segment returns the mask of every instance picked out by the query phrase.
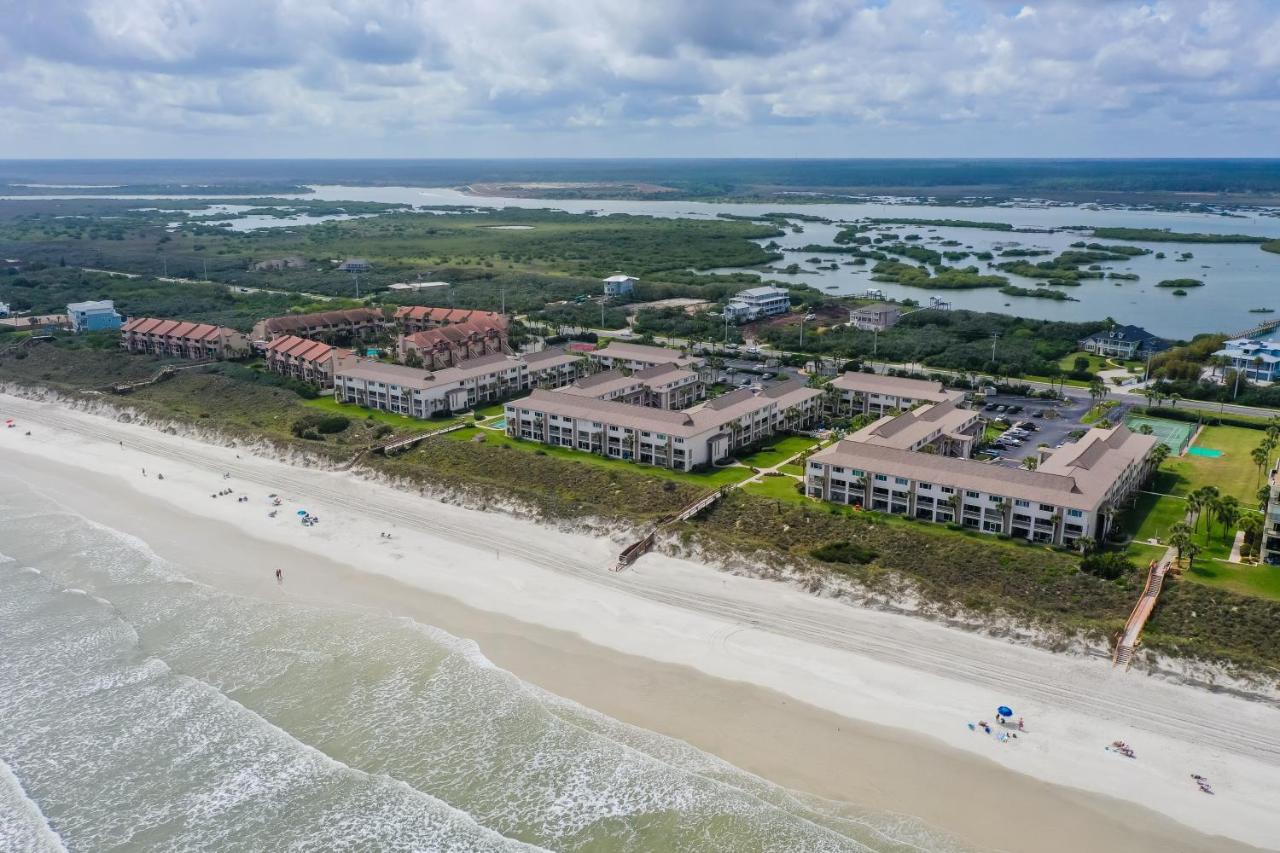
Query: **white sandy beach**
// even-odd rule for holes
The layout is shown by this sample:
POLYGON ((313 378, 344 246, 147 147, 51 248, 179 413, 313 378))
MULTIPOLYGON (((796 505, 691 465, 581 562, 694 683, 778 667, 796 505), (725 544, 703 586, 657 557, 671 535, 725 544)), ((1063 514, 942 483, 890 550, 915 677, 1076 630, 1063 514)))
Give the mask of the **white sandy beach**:
POLYGON ((271 571, 284 567, 286 596, 408 615, 478 641, 487 657, 525 679, 628 722, 678 737, 781 784, 835 799, 918 816, 978 847, 1014 850, 1230 850, 1246 845, 1280 850, 1280 712, 1273 706, 1112 670, 1109 662, 1062 656, 811 596, 776 583, 731 576, 694 563, 650 554, 622 575, 607 571, 619 543, 562 532, 509 516, 448 506, 345 474, 305 469, 39 402, 0 395, 0 418, 15 417, 20 427, 0 430, 0 473, 24 480, 88 517, 139 536, 163 555, 175 554, 203 571, 202 579, 252 594, 279 596, 271 571), (1005 745, 967 728, 968 721, 993 720, 997 704, 1009 704, 1027 721, 1027 734, 1005 745), (1136 761, 1103 750, 1117 738, 1134 746, 1136 761), (1188 775, 1209 776, 1218 795, 1201 795, 1188 775), (294 514, 302 507, 321 518, 319 526, 303 527, 294 514), (268 518, 268 493, 285 498, 276 518, 268 518), (224 487, 250 498, 209 497, 224 487))

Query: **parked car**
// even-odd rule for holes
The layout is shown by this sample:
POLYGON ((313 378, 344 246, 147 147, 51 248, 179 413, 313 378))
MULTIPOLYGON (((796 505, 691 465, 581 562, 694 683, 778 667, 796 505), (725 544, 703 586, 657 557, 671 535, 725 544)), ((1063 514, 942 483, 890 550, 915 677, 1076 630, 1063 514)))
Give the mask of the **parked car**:
POLYGON ((991 411, 996 410, 997 404, 993 403, 987 403, 983 408, 984 411, 991 411))
POLYGON ((999 413, 1003 413, 1008 411, 1009 407, 1005 405, 1001 404, 996 406, 995 411, 999 413))

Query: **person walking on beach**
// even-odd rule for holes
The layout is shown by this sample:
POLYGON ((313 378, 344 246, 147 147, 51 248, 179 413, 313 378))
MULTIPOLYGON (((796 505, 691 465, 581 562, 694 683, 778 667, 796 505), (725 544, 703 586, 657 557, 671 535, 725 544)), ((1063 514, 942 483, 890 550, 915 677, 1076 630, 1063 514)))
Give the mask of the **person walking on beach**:
POLYGON ((282 584, 283 580, 283 574, 282 569, 278 568, 275 571, 275 576, 278 584, 282 584))

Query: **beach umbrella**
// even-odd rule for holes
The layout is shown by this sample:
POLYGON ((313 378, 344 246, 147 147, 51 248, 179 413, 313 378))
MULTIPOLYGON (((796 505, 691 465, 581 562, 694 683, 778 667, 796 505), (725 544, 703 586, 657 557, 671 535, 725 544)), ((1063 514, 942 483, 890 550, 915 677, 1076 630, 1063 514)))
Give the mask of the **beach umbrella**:
POLYGON ((298 516, 305 516, 309 513, 305 510, 298 510, 297 513, 298 516))
POLYGON ((1008 718, 1013 716, 1013 710, 1007 706, 1003 705, 997 708, 997 712, 1000 716, 1008 718))

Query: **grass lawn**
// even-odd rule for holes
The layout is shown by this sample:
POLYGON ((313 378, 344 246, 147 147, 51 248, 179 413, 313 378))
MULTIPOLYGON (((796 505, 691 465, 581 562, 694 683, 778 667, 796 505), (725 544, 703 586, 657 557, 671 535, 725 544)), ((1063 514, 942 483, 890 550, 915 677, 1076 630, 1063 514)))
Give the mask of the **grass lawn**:
POLYGON ((800 481, 794 478, 786 476, 765 476, 761 480, 743 485, 742 490, 748 494, 771 499, 797 503, 812 502, 796 490, 800 481))
POLYGON ((758 468, 766 468, 771 467, 815 445, 817 440, 804 436, 787 436, 765 444, 763 449, 746 456, 739 457, 739 461, 746 465, 758 468))
POLYGON ((1241 594, 1280 600, 1280 567, 1263 565, 1256 566, 1234 565, 1208 561, 1198 558, 1194 568, 1183 574, 1183 578, 1213 587, 1217 587, 1241 594))
POLYGON ((351 404, 338 403, 333 397, 323 396, 318 398, 304 401, 304 405, 325 411, 344 415, 354 420, 370 418, 377 422, 389 425, 399 430, 427 431, 437 429, 455 423, 461 419, 442 419, 424 420, 389 412, 365 408, 351 404))
POLYGON ((1088 365, 1087 370, 1095 373, 1100 370, 1109 368, 1105 358, 1094 354, 1077 351, 1069 354, 1061 358, 1058 363, 1063 372, 1075 370, 1075 359, 1081 357, 1088 359, 1088 365))
POLYGON ((1147 539, 1154 538, 1164 542, 1169 527, 1173 524, 1184 520, 1187 509, 1186 501, 1180 498, 1145 493, 1141 493, 1132 509, 1128 510, 1119 521, 1123 529, 1131 531, 1134 538, 1138 543, 1145 543, 1147 539))
POLYGON ((1154 546, 1134 541, 1127 546, 1124 552, 1124 556, 1131 560, 1141 568, 1145 570, 1150 563, 1161 558, 1167 550, 1162 546, 1154 546))
POLYGON ((1212 426, 1204 428, 1194 446, 1222 450, 1224 455, 1215 458, 1188 456, 1168 459, 1161 467, 1162 473, 1167 472, 1174 477, 1167 488, 1158 489, 1173 494, 1184 495, 1204 485, 1214 485, 1224 494, 1234 495, 1246 506, 1254 507, 1260 481, 1257 468, 1250 458, 1250 453, 1260 442, 1265 435, 1259 431, 1240 427, 1212 426))
POLYGON ((491 446, 505 445, 524 452, 533 453, 540 451, 551 457, 665 479, 711 489, 740 482, 751 476, 751 471, 743 467, 719 468, 704 472, 680 472, 654 466, 643 465, 629 461, 609 458, 586 452, 513 439, 503 433, 474 427, 470 427, 446 434, 444 438, 453 441, 471 441, 478 435, 483 435, 485 444, 491 446))
POLYGON ((505 410, 505 404, 500 403, 478 408, 474 411, 487 419, 497 416, 501 416, 505 410))
POLYGON ((798 476, 803 476, 805 472, 804 466, 800 464, 791 463, 780 466, 777 470, 783 473, 792 474, 798 476))

